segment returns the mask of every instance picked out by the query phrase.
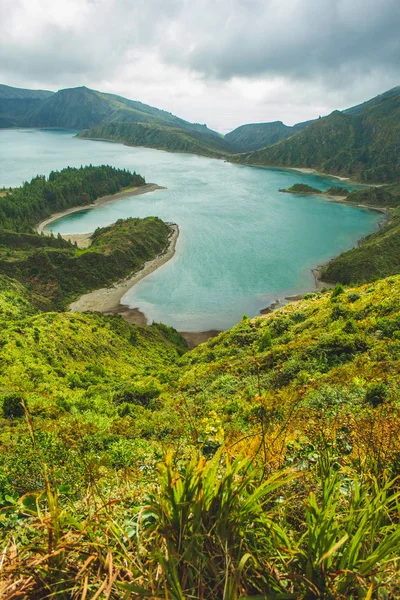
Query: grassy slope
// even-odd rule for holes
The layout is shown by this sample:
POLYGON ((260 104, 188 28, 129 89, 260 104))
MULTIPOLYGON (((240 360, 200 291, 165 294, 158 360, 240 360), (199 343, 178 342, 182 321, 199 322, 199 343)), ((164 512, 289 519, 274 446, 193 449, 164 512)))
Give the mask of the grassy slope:
POLYGON ((36 292, 46 297, 58 308, 64 308, 76 297, 89 291, 106 286, 141 268, 146 261, 152 259, 167 247, 170 228, 158 218, 149 217, 145 219, 133 219, 121 220, 111 226, 96 230, 91 246, 87 249, 81 250, 63 240, 37 236, 32 234, 0 233, 0 272, 14 277, 36 292))
POLYGON ((33 315, 43 311, 51 310, 51 304, 48 300, 29 291, 21 284, 15 280, 0 274, 0 323, 2 327, 13 321, 33 315))
MULTIPOLYGON (((222 442, 235 445, 235 454, 244 451, 250 455, 257 450, 263 421, 269 436, 268 455, 271 466, 289 464, 295 452, 301 454, 308 444, 317 443, 320 432, 315 426, 317 421, 327 436, 333 437, 339 432, 331 426, 340 413, 344 421, 351 415, 362 422, 371 407, 366 400, 367 391, 377 382, 385 383, 385 399, 394 403, 399 385, 400 275, 339 294, 315 294, 309 299, 291 304, 265 317, 243 320, 237 326, 179 358, 174 348, 171 330, 160 326, 141 328, 130 326, 120 318, 62 313, 40 314, 16 321, 2 331, 2 390, 16 388, 28 394, 33 413, 51 415, 58 414, 59 421, 53 421, 52 428, 55 435, 63 423, 89 410, 93 415, 93 429, 130 437, 131 432, 172 449, 202 449, 206 455, 213 454, 222 442), (115 402, 112 395, 117 388, 124 390, 115 402), (151 400, 144 391, 157 389, 151 400), (162 362, 174 365, 163 371, 162 362), (66 407, 57 401, 65 397, 66 407)), ((356 435, 353 447, 339 459, 355 466, 358 459, 357 449, 368 456, 369 450, 356 435)), ((398 449, 398 440, 392 439, 389 445, 380 451, 395 461, 394 449, 398 449)), ((47 427, 45 420, 39 427, 47 427)))
MULTIPOLYGON (((30 409, 37 444, 33 449, 23 417, 1 419, 0 502, 5 508, 0 514, 1 533, 6 539, 11 532, 20 553, 3 571, 19 590, 23 581, 33 598, 57 590, 88 587, 94 595, 108 575, 113 554, 113 578, 109 584, 115 598, 124 598, 121 580, 136 586, 137 597, 172 597, 177 585, 169 568, 171 553, 162 559, 166 539, 177 561, 178 584, 193 590, 184 574, 187 563, 195 559, 188 544, 196 540, 194 551, 203 568, 195 567, 208 591, 204 597, 220 597, 226 580, 224 556, 231 555, 231 567, 248 593, 271 594, 265 560, 280 577, 273 580, 283 594, 287 577, 295 598, 312 597, 309 590, 324 589, 324 574, 328 568, 327 585, 334 586, 344 567, 360 572, 356 590, 366 592, 371 581, 381 582, 394 596, 399 577, 387 561, 369 568, 363 560, 384 537, 396 554, 397 541, 387 539, 390 520, 380 520, 369 536, 359 561, 350 562, 343 535, 348 531, 351 545, 357 532, 349 528, 347 516, 363 510, 364 500, 354 498, 354 510, 349 508, 353 487, 362 478, 367 504, 374 495, 366 483, 375 475, 396 475, 398 467, 400 419, 399 390, 400 277, 340 293, 316 294, 264 317, 243 320, 231 330, 179 358, 184 346, 175 347, 176 333, 163 327, 142 328, 128 325, 121 318, 87 314, 21 314, 0 331, 0 405, 12 390, 24 398, 30 409), (261 471, 245 466, 252 482, 247 486, 248 502, 236 488, 244 474, 232 476, 219 456, 207 476, 202 458, 192 476, 184 466, 190 456, 212 456, 225 442, 234 456, 244 453, 261 471), (24 494, 45 488, 42 461, 48 463, 52 489, 58 489, 60 511, 38 513, 24 494), (297 479, 262 503, 247 516, 252 491, 257 490, 257 499, 278 480, 280 468, 288 468, 297 479), (342 554, 320 567, 319 558, 341 539, 342 554), (178 470, 162 468, 157 476, 157 464, 168 449, 178 470), (135 518, 143 504, 143 494, 153 507, 149 522, 143 509, 139 528, 135 528, 135 518), (250 549, 259 558, 241 572, 237 564, 250 549), (56 564, 46 557, 49 547, 65 549, 56 564), (326 462, 328 454, 338 479, 333 490, 328 483, 333 476, 326 462), (59 531, 49 543, 49 523, 59 531), (328 539, 318 551, 324 537, 319 532, 328 528, 328 539), (229 532, 221 557, 221 543, 225 531, 229 532), (318 506, 306 519, 305 510, 318 506), (262 513, 273 522, 260 521, 262 513), (136 535, 144 536, 137 548, 136 535), (218 571, 218 596, 214 594, 218 571), (208 533, 202 544, 203 526, 208 533), (281 536, 274 527, 284 527, 281 536)), ((352 579, 343 582, 344 591, 327 597, 357 597, 352 579)), ((377 524, 375 507, 365 522, 377 524)), ((43 497, 40 511, 46 511, 43 497)))
POLYGON ((151 123, 143 123, 114 122, 100 125, 83 132, 78 135, 83 138, 118 141, 133 146, 143 146, 177 152, 186 152, 218 158, 225 156, 230 152, 230 148, 223 138, 176 128, 161 126, 151 123))
MULTIPOLYGON (((87 424, 87 413, 91 415, 91 433, 105 436, 101 452, 107 454, 106 436, 150 439, 154 445, 185 453, 201 449, 208 456, 224 442, 235 447, 234 454, 244 451, 251 456, 259 447, 261 426, 267 431, 269 465, 277 467, 299 460, 310 444, 317 444, 321 431, 340 446, 341 434, 336 425, 351 417, 360 423, 369 416, 368 390, 378 382, 385 385, 381 402, 387 401, 394 420, 399 382, 400 275, 338 295, 316 294, 309 299, 293 303, 265 317, 245 319, 232 329, 179 358, 174 341, 182 351, 183 346, 168 327, 141 328, 130 326, 120 318, 89 314, 48 313, 30 316, 31 308, 1 331, 1 390, 17 389, 26 394, 39 428, 50 429, 56 438, 67 423, 81 419, 87 424), (162 364, 172 366, 163 371, 162 364)), ((360 452, 372 461, 371 450, 359 430, 348 442, 351 448, 338 459, 355 467, 360 452)), ((388 469, 400 449, 394 437, 380 452, 386 456, 388 469)), ((375 444, 379 441, 373 436, 370 441, 375 444)))
POLYGON ((338 111, 313 123, 295 135, 272 146, 253 152, 237 156, 234 160, 248 164, 296 167, 309 167, 340 175, 348 175, 358 178, 362 181, 391 182, 400 176, 398 139, 400 134, 400 94, 392 97, 385 98, 376 104, 369 107, 360 115, 345 114, 338 111))

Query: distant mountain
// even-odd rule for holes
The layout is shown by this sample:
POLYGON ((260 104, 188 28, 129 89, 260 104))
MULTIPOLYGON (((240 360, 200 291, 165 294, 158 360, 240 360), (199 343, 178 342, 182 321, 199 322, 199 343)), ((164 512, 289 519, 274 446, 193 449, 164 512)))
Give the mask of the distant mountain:
POLYGON ((52 91, 38 90, 22 89, 0 84, 0 127, 13 127, 18 126, 25 115, 33 110, 45 99, 53 95, 52 91))
POLYGON ((90 89, 85 86, 61 90, 56 93, 14 89, 3 85, 0 90, 7 98, 3 100, 3 111, 0 98, 0 127, 11 127, 15 126, 26 127, 62 128, 82 130, 90 129, 90 138, 106 137, 108 130, 115 140, 136 145, 147 145, 164 148, 210 155, 221 155, 221 151, 226 152, 231 149, 222 136, 203 125, 186 121, 168 112, 116 95, 104 93, 90 89), (124 131, 119 127, 105 129, 105 125, 117 124, 126 123, 124 131), (195 139, 182 136, 185 132, 195 137, 195 139), (143 126, 134 128, 135 123, 143 126), (101 128, 97 131, 91 131, 97 127, 101 128), (156 138, 161 145, 156 145, 156 138), (171 128, 175 131, 164 131, 171 128), (144 124, 150 126, 145 129, 144 124))
POLYGON ((11 87, 6 85, 0 84, 0 99, 43 99, 49 97, 55 93, 51 91, 41 90, 36 90, 26 89, 11 87))
MULTIPOLYGON (((15 121, 14 125, 26 127, 56 127, 76 129, 87 129, 104 123, 119 122, 150 123, 205 133, 215 137, 222 138, 219 134, 210 130, 204 125, 188 122, 165 111, 147 105, 137 101, 133 101, 116 95, 104 93, 90 89, 85 86, 61 90, 55 93, 47 92, 33 92, 2 86, 4 95, 10 103, 10 106, 18 100, 27 98, 35 100, 34 104, 28 106, 25 112, 18 111, 18 117, 15 121)), ((0 119, 6 117, 0 109, 0 119)), ((0 88, 0 98, 2 97, 0 88)))
POLYGON ((259 149, 276 143, 293 135, 307 126, 313 121, 306 122, 297 124, 293 126, 288 126, 280 121, 273 121, 275 122, 247 124, 241 126, 230 132, 224 136, 226 141, 238 152, 246 152, 259 149))
POLYGON ((55 93, 41 90, 29 90, 0 85, 0 127, 47 127, 90 130, 81 136, 96 139, 110 139, 133 145, 141 145, 174 151, 195 153, 218 157, 237 154, 232 160, 249 164, 294 167, 310 167, 335 174, 356 177, 365 182, 390 182, 400 176, 399 156, 400 86, 392 89, 364 103, 340 112, 336 111, 325 117, 289 126, 280 121, 244 125, 223 136, 201 124, 188 122, 168 112, 127 98, 90 89, 85 86, 61 90, 55 93))
MULTIPOLYGON (((316 119, 295 124, 294 126, 288 126, 280 121, 246 124, 239 127, 225 135, 225 140, 230 143, 233 149, 237 152, 247 152, 263 148, 276 143, 291 136, 305 128, 316 121, 316 119)), ((346 114, 355 116, 361 114, 367 109, 379 103, 384 99, 400 95, 400 85, 379 95, 359 105, 340 111, 346 114)))
POLYGON ((358 114, 353 114, 335 111, 331 115, 319 119, 291 137, 272 145, 256 151, 238 155, 232 160, 247 164, 292 167, 308 167, 338 175, 351 176, 365 182, 388 182, 396 180, 400 175, 400 93, 387 95, 372 102, 358 114))
POLYGON ((159 125, 152 123, 113 122, 102 124, 80 133, 77 137, 93 139, 117 141, 132 146, 142 146, 176 152, 185 152, 218 158, 226 157, 231 151, 229 146, 222 137, 210 134, 206 132, 159 125))
POLYGON ((224 136, 226 141, 239 152, 244 152, 258 149, 275 143, 292 135, 291 128, 285 125, 280 121, 274 121, 276 122, 247 124, 241 126, 230 132, 224 136))

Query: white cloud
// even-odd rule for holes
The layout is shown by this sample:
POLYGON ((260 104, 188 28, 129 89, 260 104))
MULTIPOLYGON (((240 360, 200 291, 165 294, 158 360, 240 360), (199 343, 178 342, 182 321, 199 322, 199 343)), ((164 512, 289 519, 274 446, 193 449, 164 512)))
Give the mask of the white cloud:
POLYGON ((244 0, 71 0, 0 0, 0 80, 10 85, 56 89, 83 84, 143 101, 221 130, 227 130, 242 123, 280 119, 290 124, 354 104, 398 84, 400 80, 400 4, 397 0, 244 0))

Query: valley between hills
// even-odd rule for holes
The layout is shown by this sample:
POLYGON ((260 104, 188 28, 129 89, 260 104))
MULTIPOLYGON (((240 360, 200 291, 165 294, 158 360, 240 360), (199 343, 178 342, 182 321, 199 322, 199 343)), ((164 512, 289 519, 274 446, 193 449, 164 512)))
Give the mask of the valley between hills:
POLYGON ((226 160, 233 165, 313 169, 346 178, 325 190, 299 182, 281 190, 282 201, 313 203, 322 195, 350 207, 362 206, 385 212, 386 220, 360 243, 322 266, 318 276, 331 287, 310 291, 297 300, 261 316, 245 316, 232 327, 193 349, 175 328, 160 322, 140 326, 96 304, 96 290, 118 290, 111 303, 119 303, 122 291, 112 287, 122 281, 129 286, 173 255, 179 226, 156 216, 120 218, 91 232, 90 239, 42 233, 55 217, 94 209, 108 201, 165 193, 132 169, 105 165, 67 166, 0 192, 0 539, 0 597, 11 598, 215 599, 393 599, 399 596, 400 322, 400 88, 395 88, 358 106, 288 128, 280 122, 244 125, 226 136, 139 102, 81 87, 53 93, 0 86, 0 127, 6 129, 64 128, 78 130, 78 139, 105 140, 226 160), (69 307, 92 295, 93 302, 72 313, 69 307))

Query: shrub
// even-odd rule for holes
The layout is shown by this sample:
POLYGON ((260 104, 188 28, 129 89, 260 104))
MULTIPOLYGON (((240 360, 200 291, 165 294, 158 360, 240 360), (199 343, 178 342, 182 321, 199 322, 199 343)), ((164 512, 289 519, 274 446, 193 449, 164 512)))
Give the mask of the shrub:
POLYGON ((368 387, 365 397, 366 402, 374 408, 378 407, 380 405, 384 402, 388 395, 389 389, 385 383, 381 382, 373 383, 368 387))
POLYGON ((345 292, 343 285, 338 283, 335 287, 331 294, 331 299, 337 298, 337 297, 345 292))
POLYGON ((349 293, 347 296, 348 300, 352 303, 356 302, 359 298, 360 300, 360 294, 353 292, 354 293, 349 293))
POLYGON ((259 342, 258 350, 261 352, 271 347, 272 343, 272 336, 271 332, 269 328, 266 328, 263 332, 263 333, 259 342))
POLYGON ((21 395, 17 393, 11 393, 4 396, 3 401, 3 414, 5 418, 9 419, 13 419, 23 417, 24 415, 23 399, 21 395))
POLYGON ((333 320, 334 321, 347 316, 348 312, 346 308, 339 304, 336 304, 333 308, 331 312, 331 320, 333 320))
POLYGON ((140 405, 147 408, 152 400, 158 397, 160 393, 160 390, 152 380, 148 383, 138 384, 127 384, 113 394, 113 404, 118 405, 125 403, 140 405))

